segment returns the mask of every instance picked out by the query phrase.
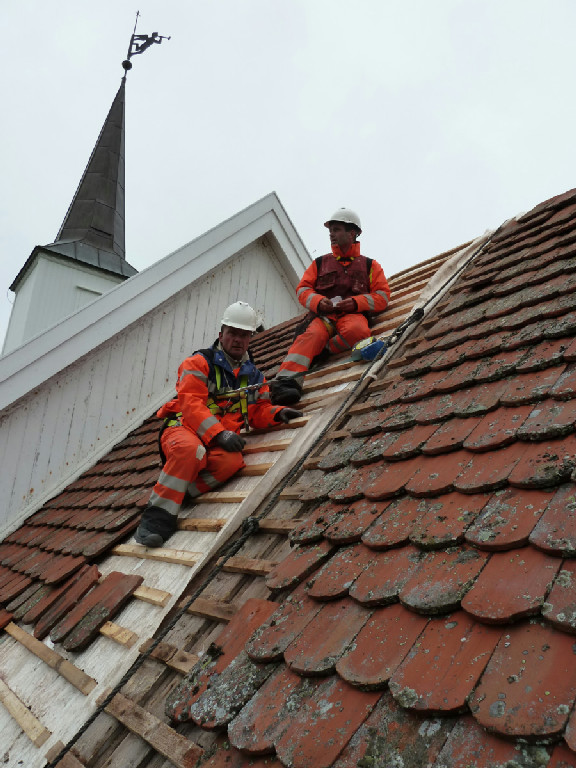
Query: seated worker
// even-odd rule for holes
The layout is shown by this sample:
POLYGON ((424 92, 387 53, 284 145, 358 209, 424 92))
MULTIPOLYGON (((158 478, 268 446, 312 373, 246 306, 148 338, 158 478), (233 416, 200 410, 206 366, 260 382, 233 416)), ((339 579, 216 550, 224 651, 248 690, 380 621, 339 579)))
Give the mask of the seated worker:
POLYGON ((160 547, 177 530, 177 517, 186 493, 192 498, 214 489, 245 466, 242 454, 245 441, 238 433, 245 424, 260 429, 287 422, 302 415, 299 411, 272 405, 268 386, 263 375, 253 363, 248 352, 250 340, 258 324, 256 312, 246 302, 238 301, 225 310, 218 339, 210 348, 197 351, 183 361, 179 368, 175 397, 159 409, 157 416, 166 420, 160 434, 161 455, 164 465, 135 534, 135 540, 146 547, 160 547), (227 396, 227 391, 260 384, 239 398, 227 396))
POLYGON ((323 352, 335 354, 350 349, 358 342, 370 336, 368 316, 373 313, 379 313, 386 309, 390 298, 390 289, 382 268, 379 263, 360 254, 360 243, 356 240, 362 231, 358 215, 350 209, 340 208, 324 225, 329 231, 332 252, 316 259, 306 270, 297 288, 297 299, 309 312, 307 329, 295 339, 274 380, 270 385, 273 404, 290 405, 298 402, 302 394, 302 379, 312 363, 313 358, 323 352))

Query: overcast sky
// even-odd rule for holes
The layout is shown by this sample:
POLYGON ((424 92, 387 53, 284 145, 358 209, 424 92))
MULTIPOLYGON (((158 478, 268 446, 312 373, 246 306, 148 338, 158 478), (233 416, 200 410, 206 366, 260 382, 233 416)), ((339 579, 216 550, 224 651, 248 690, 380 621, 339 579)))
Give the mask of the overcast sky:
POLYGON ((2 170, 0 217, 0 340, 4 336, 13 295, 8 288, 34 246, 54 241, 120 82, 137 8, 141 12, 137 32, 172 36, 134 59, 127 83, 126 144, 126 259, 140 271, 268 193, 275 190, 312 255, 327 251, 328 239, 322 222, 339 206, 356 208, 363 222, 363 253, 381 262, 388 276, 470 239, 550 197, 576 186, 574 149, 576 130, 575 68, 576 0, 285 0, 138 0, 133 4, 111 0, 1 0, 3 28, 0 63, 3 74, 1 134, 2 170))

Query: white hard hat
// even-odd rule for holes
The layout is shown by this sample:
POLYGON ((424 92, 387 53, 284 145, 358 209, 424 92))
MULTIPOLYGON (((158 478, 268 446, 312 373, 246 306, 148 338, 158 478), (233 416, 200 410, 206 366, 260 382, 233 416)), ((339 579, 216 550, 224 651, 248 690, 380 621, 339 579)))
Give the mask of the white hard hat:
POLYGON ((241 301, 237 301, 226 308, 221 321, 221 325, 224 325, 254 332, 258 325, 258 317, 256 311, 249 305, 245 302, 241 301))
POLYGON ((342 207, 335 211, 333 215, 323 225, 328 228, 331 222, 339 222, 354 225, 358 230, 360 234, 362 233, 360 219, 357 213, 351 209, 342 207))

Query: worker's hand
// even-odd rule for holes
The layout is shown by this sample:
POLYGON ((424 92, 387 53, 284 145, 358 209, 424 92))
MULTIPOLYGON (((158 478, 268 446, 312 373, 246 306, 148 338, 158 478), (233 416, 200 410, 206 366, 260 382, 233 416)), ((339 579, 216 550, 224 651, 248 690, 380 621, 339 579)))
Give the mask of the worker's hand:
POLYGON ((335 310, 331 300, 324 297, 319 303, 317 307, 317 314, 322 315, 326 315, 331 313, 335 310))
POLYGON ((226 430, 218 433, 214 438, 213 442, 223 449, 229 452, 238 452, 242 450, 245 445, 245 440, 236 433, 230 430, 226 430))
POLYGON ((295 409, 289 408, 284 408, 275 414, 275 420, 287 424, 291 419, 299 418, 303 416, 303 412, 295 409))
POLYGON ((341 300, 336 307, 336 311, 341 314, 349 314, 356 313, 358 309, 357 303, 355 299, 351 297, 341 300))

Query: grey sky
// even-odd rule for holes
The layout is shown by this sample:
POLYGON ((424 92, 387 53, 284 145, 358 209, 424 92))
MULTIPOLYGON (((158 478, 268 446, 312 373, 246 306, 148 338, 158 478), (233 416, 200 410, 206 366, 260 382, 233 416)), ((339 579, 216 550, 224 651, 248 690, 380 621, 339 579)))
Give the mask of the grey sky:
POLYGON ((3 0, 0 64, 4 77, 1 135, 3 178, 0 211, 0 339, 4 336, 12 295, 7 289, 35 245, 53 242, 118 86, 137 7, 141 13, 137 32, 172 36, 134 59, 127 83, 126 183, 127 259, 139 271, 266 194, 275 189, 310 251, 322 254, 329 244, 321 222, 337 207, 346 205, 357 209, 364 225, 363 253, 380 261, 389 275, 465 241, 544 200, 576 186, 574 174, 576 1, 564 0, 355 0, 141 0, 133 7, 117 0, 3 0))

